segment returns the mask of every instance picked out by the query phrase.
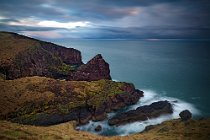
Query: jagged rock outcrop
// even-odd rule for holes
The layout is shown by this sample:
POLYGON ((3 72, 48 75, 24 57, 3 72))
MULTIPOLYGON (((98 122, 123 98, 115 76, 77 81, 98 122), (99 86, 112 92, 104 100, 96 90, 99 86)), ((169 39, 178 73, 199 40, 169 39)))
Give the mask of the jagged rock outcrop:
POLYGON ((131 84, 123 82, 116 82, 109 80, 103 80, 87 82, 88 81, 71 81, 57 80, 50 78, 40 77, 36 76, 34 77, 29 77, 21 78, 13 80, 6 80, 0 79, 0 96, 1 94, 0 103, 0 119, 5 119, 14 122, 26 124, 41 125, 49 125, 56 124, 72 120, 76 120, 78 124, 85 124, 92 120, 97 121, 105 119, 107 117, 107 113, 135 103, 143 96, 143 92, 135 89, 135 87, 131 84))
POLYGON ((50 77, 58 79, 66 79, 80 81, 90 81, 104 79, 111 79, 109 67, 109 64, 104 60, 100 54, 97 55, 86 64, 83 64, 81 56, 81 52, 75 49, 71 48, 66 48, 62 46, 51 43, 38 40, 24 36, 13 33, 5 32, 0 32, 0 75, 4 75, 7 79, 14 79, 22 77, 31 76, 41 76, 50 77))
POLYGON ((85 81, 90 81, 104 79, 111 79, 109 65, 103 58, 100 53, 93 58, 86 64, 79 67, 76 72, 71 73, 68 80, 85 81))
MULTIPOLYGON (((107 117, 107 113, 112 112, 110 111, 115 111, 122 108, 127 106, 128 105, 132 105, 136 103, 140 98, 141 97, 143 96, 143 92, 138 90, 135 90, 135 87, 132 92, 126 92, 122 94, 118 94, 108 97, 105 102, 98 107, 94 109, 96 110, 91 111, 93 115, 92 120, 95 121, 99 121, 103 120, 107 117)), ((129 86, 128 84, 127 86, 129 86)))
POLYGON ((83 64, 82 61, 81 53, 80 51, 73 48, 67 48, 51 43, 41 41, 40 43, 42 48, 50 52, 55 56, 61 59, 65 64, 72 65, 79 65, 83 64))
POLYGON ((150 105, 141 106, 139 107, 135 110, 131 110, 127 112, 118 114, 112 118, 108 121, 109 125, 121 125, 137 121, 144 121, 150 118, 154 118, 164 114, 169 114, 173 112, 172 105, 167 101, 158 101, 160 102, 155 102, 150 105))

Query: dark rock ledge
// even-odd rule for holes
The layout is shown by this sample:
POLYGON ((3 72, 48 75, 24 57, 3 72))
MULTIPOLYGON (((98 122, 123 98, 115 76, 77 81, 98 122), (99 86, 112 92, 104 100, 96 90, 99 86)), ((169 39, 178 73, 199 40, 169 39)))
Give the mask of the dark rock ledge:
POLYGON ((138 121, 144 121, 150 118, 155 118, 160 116, 161 115, 165 114, 169 114, 173 113, 172 105, 167 101, 157 101, 159 102, 155 102, 150 105, 147 105, 139 107, 135 110, 131 110, 127 112, 118 114, 112 118, 108 121, 109 125, 117 125, 117 126, 121 125, 138 121))

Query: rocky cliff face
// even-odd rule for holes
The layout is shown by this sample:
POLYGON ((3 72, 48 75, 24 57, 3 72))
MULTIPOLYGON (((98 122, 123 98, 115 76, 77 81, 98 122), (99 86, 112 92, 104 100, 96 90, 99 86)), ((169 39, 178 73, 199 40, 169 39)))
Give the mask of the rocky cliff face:
POLYGON ((77 71, 70 74, 69 79, 69 80, 84 81, 82 80, 89 81, 104 79, 111 79, 109 65, 103 58, 101 55, 102 54, 99 54, 97 55, 84 65, 80 66, 77 71))
POLYGON ((60 59, 55 57, 50 53, 41 48, 34 48, 33 50, 29 50, 21 52, 15 56, 15 57, 12 61, 12 62, 6 65, 2 65, 1 68, 1 72, 5 73, 7 79, 12 79, 29 76, 33 76, 35 75, 40 76, 55 77, 59 75, 59 69, 61 69, 66 66, 67 67, 60 59))
POLYGON ((89 81, 103 79, 111 79, 110 75, 109 64, 105 62, 101 55, 96 56, 86 64, 83 65, 81 58, 81 52, 75 49, 71 48, 66 48, 55 44, 34 39, 13 33, 4 32, 0 32, 0 74, 5 76, 7 80, 8 79, 14 79, 22 77, 31 76, 43 76, 50 77, 58 79, 64 79, 85 81, 89 81))
POLYGON ((82 60, 81 53, 81 52, 73 48, 67 48, 51 43, 45 42, 41 41, 43 42, 40 42, 42 48, 50 52, 51 53, 55 56, 61 59, 65 64, 72 65, 79 65, 83 64, 81 58, 82 60))
POLYGON ((0 32, 0 73, 5 75, 6 79, 13 79, 28 76, 33 76, 35 75, 40 76, 44 76, 58 78, 63 78, 71 72, 71 65, 80 65, 82 64, 80 51, 72 48, 66 48, 61 46, 46 42, 41 41, 20 35, 13 33, 4 32, 0 32))

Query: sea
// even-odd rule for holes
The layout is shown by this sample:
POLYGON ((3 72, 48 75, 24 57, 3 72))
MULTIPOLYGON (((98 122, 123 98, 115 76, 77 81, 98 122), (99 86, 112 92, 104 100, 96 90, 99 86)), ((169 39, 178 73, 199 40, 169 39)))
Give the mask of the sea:
MULTIPOLYGON (((106 136, 119 135, 123 136, 143 131, 146 126, 158 124, 167 120, 179 118, 179 113, 183 110, 187 109, 191 111, 194 118, 210 117, 210 40, 191 40, 165 39, 161 40, 157 39, 137 40, 67 40, 67 39, 53 42, 61 45, 81 50, 83 62, 85 63, 98 54, 102 54, 103 58, 109 63, 112 79, 116 81, 121 81, 133 83, 137 89, 144 91, 144 97, 140 99, 138 103, 132 106, 127 107, 123 111, 131 110, 143 105, 148 105, 155 101, 166 100, 170 101, 173 106, 174 113, 170 115, 164 115, 156 118, 141 122, 137 122, 117 127, 107 125, 107 120, 99 122, 92 122, 77 128, 79 129, 106 136), (94 130, 97 125, 102 125, 102 131, 96 133, 94 130)), ((116 112, 108 114, 109 118, 116 114, 116 112)))

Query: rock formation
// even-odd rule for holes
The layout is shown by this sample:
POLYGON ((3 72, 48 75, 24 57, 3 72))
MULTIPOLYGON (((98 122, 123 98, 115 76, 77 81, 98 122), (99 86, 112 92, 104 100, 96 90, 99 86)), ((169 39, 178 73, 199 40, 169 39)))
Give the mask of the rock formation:
POLYGON ((179 116, 180 116, 182 121, 187 121, 187 120, 191 119, 192 115, 192 113, 188 110, 182 110, 184 111, 180 112, 179 116))
POLYGON ((68 80, 84 81, 90 81, 104 79, 111 79, 109 67, 109 64, 105 61, 101 55, 100 53, 93 58, 86 64, 79 67, 76 72, 71 73, 68 80))
POLYGON ((164 114, 169 114, 173 112, 172 107, 172 105, 167 101, 158 101, 160 102, 155 102, 150 105, 141 106, 139 107, 135 110, 131 110, 127 112, 118 114, 112 118, 108 121, 109 125, 122 125, 124 124, 133 122, 138 121, 144 121, 150 118, 154 118, 164 114))
POLYGON ((13 33, 5 32, 0 32, 0 43, 1 41, 0 50, 0 75, 4 75, 7 79, 14 79, 22 77, 31 76, 42 76, 54 78, 59 79, 64 79, 86 81, 90 81, 104 79, 111 79, 109 67, 109 64, 103 59, 101 55, 97 55, 86 64, 83 64, 81 57, 81 52, 75 49, 71 48, 67 48, 55 44, 34 39, 24 36, 13 33))
POLYGON ((54 44, 52 43, 40 41, 41 47, 47 51, 48 51, 54 55, 55 56, 61 59, 65 64, 72 65, 79 65, 83 64, 82 60, 81 53, 80 51, 73 48, 68 48, 54 44))
POLYGON ((102 126, 100 125, 98 125, 95 129, 96 132, 98 132, 102 130, 102 126))

